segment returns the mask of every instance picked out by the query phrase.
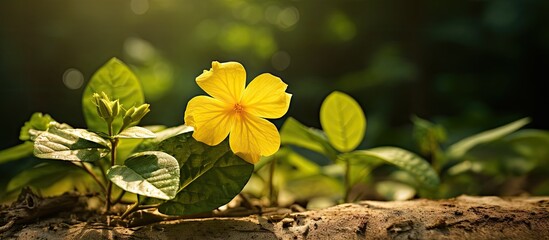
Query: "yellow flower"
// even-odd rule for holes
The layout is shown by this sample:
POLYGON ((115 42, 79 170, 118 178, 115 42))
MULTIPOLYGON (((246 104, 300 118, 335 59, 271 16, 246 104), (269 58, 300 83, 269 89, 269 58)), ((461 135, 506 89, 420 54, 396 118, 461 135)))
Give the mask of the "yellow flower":
POLYGON ((185 113, 185 123, 194 127, 193 137, 199 141, 212 146, 221 143, 230 133, 229 140, 230 148, 236 155, 253 164, 258 162, 261 156, 268 156, 273 154, 280 148, 280 136, 275 125, 265 119, 281 118, 288 110, 291 97, 286 91, 287 85, 278 77, 265 73, 258 76, 245 87, 246 81, 246 73, 244 68, 240 63, 234 62, 221 63, 214 61, 210 70, 206 70, 195 79, 197 83, 209 96, 197 96, 189 101, 185 113))

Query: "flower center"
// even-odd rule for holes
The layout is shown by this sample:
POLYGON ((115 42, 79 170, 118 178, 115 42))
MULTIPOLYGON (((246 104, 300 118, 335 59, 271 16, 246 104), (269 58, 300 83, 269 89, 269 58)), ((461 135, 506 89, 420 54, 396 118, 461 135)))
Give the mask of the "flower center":
POLYGON ((233 110, 238 114, 239 114, 244 111, 243 106, 237 103, 236 105, 235 103, 233 110))

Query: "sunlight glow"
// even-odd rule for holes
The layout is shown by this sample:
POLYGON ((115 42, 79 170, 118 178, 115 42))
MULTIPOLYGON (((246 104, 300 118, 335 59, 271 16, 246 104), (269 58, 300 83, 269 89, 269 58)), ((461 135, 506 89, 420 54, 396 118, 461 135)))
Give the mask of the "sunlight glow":
POLYGON ((123 47, 126 53, 132 58, 138 61, 144 62, 151 59, 156 55, 156 51, 154 47, 147 41, 143 39, 135 37, 128 37, 124 42, 123 47))

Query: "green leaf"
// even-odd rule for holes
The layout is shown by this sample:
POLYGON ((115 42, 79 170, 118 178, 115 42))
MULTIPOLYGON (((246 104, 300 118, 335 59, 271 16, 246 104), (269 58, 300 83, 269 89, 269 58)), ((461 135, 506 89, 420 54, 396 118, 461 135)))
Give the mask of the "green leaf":
POLYGON ((452 174, 463 172, 465 170, 498 177, 505 176, 522 176, 529 173, 534 170, 539 171, 546 167, 549 156, 549 132, 542 130, 530 129, 520 130, 502 138, 487 143, 479 144, 468 150, 464 157, 468 160, 461 162, 450 169, 452 174))
POLYGON ((506 137, 504 141, 512 146, 512 148, 526 158, 534 161, 538 167, 543 167, 549 169, 549 161, 546 160, 549 159, 549 131, 545 130, 533 129, 524 129, 516 132, 506 137))
POLYGON ((413 134, 422 154, 427 155, 435 155, 440 149, 439 145, 445 141, 447 137, 446 132, 443 126, 441 125, 430 122, 417 116, 413 116, 411 119, 414 125, 413 134))
POLYGON ((519 120, 518 120, 500 127, 479 133, 461 140, 458 142, 450 146, 447 151, 450 158, 457 159, 462 158, 465 154, 468 151, 472 148, 477 145, 495 140, 503 137, 519 129, 524 126, 530 122, 530 118, 524 118, 519 120))
POLYGON ((122 132, 115 136, 116 138, 135 139, 155 138, 156 136, 153 132, 145 128, 137 126, 133 126, 123 130, 122 132))
POLYGON ((31 156, 33 152, 33 143, 31 142, 25 142, 23 143, 0 151, 0 164, 11 161, 17 160, 26 157, 31 156))
POLYGON ((366 128, 366 119, 360 105, 351 97, 341 92, 335 91, 325 98, 320 110, 320 119, 322 127, 332 145, 341 152, 348 152, 353 150, 362 142, 366 128))
POLYGON ((110 168, 107 173, 107 177, 115 184, 126 191, 138 194, 144 196, 167 200, 174 198, 179 187, 180 170, 179 165, 176 159, 170 155, 163 152, 155 151, 148 151, 135 154, 131 156, 125 161, 124 165, 117 165, 110 168))
POLYGON ((205 212, 210 211, 227 203, 239 194, 248 181, 253 171, 253 165, 243 160, 231 152, 227 140, 216 146, 209 146, 193 139, 191 131, 167 139, 161 142, 158 147, 160 150, 172 155, 177 159, 181 168, 180 190, 175 198, 160 205, 158 209, 161 213, 172 215, 181 215, 205 212))
POLYGON ((134 151, 137 152, 156 150, 158 150, 159 144, 163 141, 169 138, 177 136, 177 135, 189 132, 191 132, 195 129, 193 127, 184 125, 180 125, 180 126, 168 128, 161 131, 155 133, 156 137, 152 139, 147 139, 143 141, 136 147, 134 151))
POLYGON ((279 169, 288 175, 297 175, 294 177, 302 177, 305 175, 311 175, 320 173, 321 167, 316 163, 308 159, 288 148, 282 148, 274 155, 277 159, 274 160, 281 166, 277 166, 277 169, 279 169), (296 174, 290 174, 293 170, 296 174))
MULTIPOLYGON (((319 175, 321 172, 321 167, 315 163, 295 152, 291 148, 283 147, 273 155, 268 157, 259 162, 268 162, 262 167, 258 167, 259 163, 254 165, 255 169, 254 173, 264 179, 269 179, 273 164, 275 164, 275 170, 273 174, 274 183, 273 184, 275 188, 283 190, 289 190, 294 183, 292 181, 315 175, 319 175)), ((268 187, 264 187, 266 191, 268 187)))
MULTIPOLYGON (((116 154, 117 152, 117 157, 115 165, 116 164, 121 166, 130 154, 138 152, 140 151, 136 151, 137 147, 143 143, 143 142, 149 140, 153 140, 151 139, 126 139, 120 138, 118 142, 117 149, 116 154)), ((161 131, 165 129, 167 127, 160 125, 156 125, 152 126, 145 126, 143 127, 154 133, 160 132, 161 131)), ((158 137, 155 133, 156 138, 155 139, 158 137)))
MULTIPOLYGON (((106 123, 97 113, 96 106, 93 101, 93 93, 98 93, 105 92, 109 98, 114 100, 118 99, 120 104, 124 107, 127 108, 134 106, 138 106, 144 103, 144 95, 140 84, 137 78, 125 64, 116 58, 112 58, 93 75, 84 92, 82 100, 83 112, 87 125, 90 130, 107 133, 108 131, 106 123)), ((118 132, 122 124, 122 118, 115 118, 113 125, 114 133, 118 132)))
POLYGON ((11 195, 12 193, 20 191, 24 187, 29 186, 40 189, 40 193, 48 195, 53 194, 58 195, 66 191, 72 190, 84 184, 88 190, 92 189, 96 190, 95 185, 90 183, 91 178, 83 171, 70 162, 54 161, 45 161, 23 171, 12 178, 9 182, 6 189, 7 194, 11 195))
POLYGON ((22 128, 21 127, 19 139, 23 141, 32 140, 32 139, 37 136, 32 136, 29 132, 29 130, 33 129, 35 130, 44 131, 48 129, 50 122, 55 121, 47 114, 43 114, 39 112, 37 112, 32 115, 30 120, 26 122, 22 128))
POLYGON ((323 132, 317 129, 307 127, 295 119, 290 116, 285 122, 281 129, 281 144, 288 144, 293 145, 317 152, 322 154, 328 158, 334 161, 337 159, 337 152, 330 144, 323 132))
POLYGON ((430 166, 428 162, 415 154, 403 149, 395 147, 379 147, 367 150, 359 150, 343 154, 340 155, 342 159, 347 160, 352 159, 362 161, 382 161, 396 166, 408 172, 414 176, 422 186, 429 188, 437 187, 440 181, 438 176, 434 169, 430 166))
POLYGON ((96 134, 83 129, 63 129, 58 128, 54 125, 51 125, 49 129, 41 134, 35 139, 34 148, 34 154, 36 157, 49 159, 75 161, 95 161, 107 155, 109 151, 109 147, 108 142, 96 134))
POLYGON ((45 187, 50 185, 54 182, 67 175, 69 171, 76 169, 69 164, 52 162, 45 162, 32 167, 23 171, 11 179, 7 186, 7 191, 12 191, 17 190, 29 185, 40 184, 40 187, 45 187))

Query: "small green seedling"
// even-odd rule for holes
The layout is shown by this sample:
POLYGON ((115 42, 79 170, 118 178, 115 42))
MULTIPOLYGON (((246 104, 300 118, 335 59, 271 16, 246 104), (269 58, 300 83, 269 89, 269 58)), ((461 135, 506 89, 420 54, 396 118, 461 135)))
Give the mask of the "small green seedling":
MULTIPOLYGON (((291 184, 286 184, 286 188, 293 188, 297 185, 302 187, 294 191, 301 194, 311 188, 321 191, 329 187, 314 187, 316 182, 321 182, 327 186, 332 186, 336 189, 344 189, 343 199, 347 203, 355 200, 358 196, 351 197, 351 190, 355 184, 367 176, 372 169, 384 163, 389 163, 403 170, 412 176, 417 183, 418 187, 425 189, 435 189, 439 183, 438 175, 426 160, 409 151, 396 147, 387 146, 363 150, 355 150, 363 140, 367 125, 365 116, 359 104, 351 97, 341 92, 332 92, 324 101, 320 110, 320 119, 323 131, 305 126, 293 118, 288 118, 281 129, 281 136, 282 144, 289 146, 295 146, 318 153, 331 160, 332 164, 322 167, 296 153, 289 148, 279 152, 273 159, 290 164, 298 173, 294 176, 290 176, 293 180, 291 184), (343 187, 337 187, 333 180, 334 173, 341 165, 343 169, 343 187)), ((259 170, 263 165, 259 165, 255 168, 259 170)))
MULTIPOLYGON (((431 159, 433 167, 441 177, 442 181, 438 192, 419 192, 423 197, 442 198, 454 197, 463 194, 477 195, 482 194, 501 194, 494 191, 506 182, 520 176, 533 175, 536 170, 542 171, 548 167, 549 151, 549 132, 536 129, 520 129, 530 122, 530 118, 523 118, 493 129, 487 130, 464 138, 452 144, 446 144, 446 130, 442 125, 433 123, 418 117, 413 117, 414 129, 414 137, 423 155, 431 159), (489 177, 491 181, 484 181, 480 178, 485 179, 489 177), (477 183, 483 181, 482 185, 477 183)), ((536 189, 530 189, 535 194, 536 189)))
POLYGON ((5 162, 17 160, 29 153, 30 147, 35 157, 42 159, 43 163, 21 173, 13 178, 8 187, 11 192, 33 182, 20 179, 42 179, 46 176, 60 175, 59 180, 68 174, 58 170, 56 160, 72 163, 59 169, 73 171, 77 168, 88 174, 98 186, 87 189, 99 189, 107 214, 114 214, 112 206, 120 203, 129 204, 123 200, 125 193, 132 193, 134 201, 120 217, 125 220, 132 212, 143 209, 156 208, 160 213, 170 215, 184 215, 210 211, 227 203, 241 191, 252 174, 253 166, 230 151, 227 139, 217 146, 209 146, 193 139, 192 134, 193 128, 185 125, 172 128, 158 127, 143 127, 137 126, 150 111, 150 105, 145 103, 142 89, 137 78, 124 63, 113 57, 93 75, 84 92, 82 100, 83 110, 88 129, 74 128, 66 124, 56 122, 50 116, 37 113, 32 116, 22 129, 20 138, 27 142, 13 148, 2 151, 0 162, 5 162))

